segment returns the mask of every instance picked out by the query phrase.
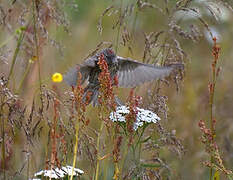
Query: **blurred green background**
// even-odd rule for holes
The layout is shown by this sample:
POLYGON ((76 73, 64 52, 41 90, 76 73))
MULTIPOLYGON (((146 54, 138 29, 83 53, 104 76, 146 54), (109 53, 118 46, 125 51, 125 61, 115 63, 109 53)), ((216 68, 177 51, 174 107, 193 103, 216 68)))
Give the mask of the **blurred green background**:
MULTIPOLYGON (((159 37, 158 43, 171 43, 170 39, 175 38, 179 41, 181 47, 187 56, 182 59, 177 55, 175 61, 182 61, 185 65, 185 72, 183 80, 179 84, 179 91, 176 90, 176 86, 173 81, 168 85, 162 83, 160 94, 168 97, 168 118, 162 117, 161 123, 169 130, 175 130, 177 137, 181 139, 186 153, 179 158, 172 153, 163 152, 166 160, 175 175, 173 179, 207 179, 209 170, 201 163, 209 158, 200 139, 201 134, 198 125, 199 120, 205 120, 209 119, 208 86, 211 76, 211 67, 212 57, 211 52, 213 44, 204 26, 199 20, 195 13, 174 10, 176 1, 168 1, 167 5, 164 1, 148 1, 156 8, 145 7, 141 9, 136 7, 136 1, 128 0, 119 1, 101 0, 80 0, 76 1, 68 0, 59 2, 43 2, 41 6, 41 16, 48 19, 45 24, 48 34, 43 43, 40 53, 41 70, 42 82, 52 88, 51 75, 55 72, 65 73, 71 67, 83 61, 85 57, 94 50, 100 42, 111 42, 118 55, 142 61, 145 44, 144 33, 167 31, 159 37), (168 24, 174 21, 186 32, 190 32, 191 23, 199 28, 198 41, 194 42, 181 36, 176 32, 170 32, 171 28, 168 24), (125 8, 131 4, 135 6, 132 12, 124 17, 122 26, 113 28, 119 18, 119 11, 124 12, 125 8), (98 31, 98 21, 105 9, 111 5, 115 6, 102 19, 103 30, 101 35, 98 31), (131 34, 131 40, 124 46, 122 38, 125 29, 131 34), (117 45, 118 32, 119 30, 119 40, 117 45), (168 15, 166 9, 170 10, 168 15), (132 51, 128 50, 129 45, 132 51)), ((199 9, 200 17, 207 22, 209 28, 217 38, 221 49, 219 64, 221 71, 217 81, 215 96, 214 112, 217 122, 217 139, 226 167, 232 170, 233 164, 233 76, 232 70, 233 66, 233 15, 232 10, 216 1, 205 1, 197 0, 191 2, 189 7, 199 9), (209 11, 208 6, 215 8, 216 18, 209 11)), ((7 42, 1 49, 0 65, 1 75, 9 73, 11 61, 16 44, 16 38, 10 39, 17 28, 26 25, 31 16, 30 11, 31 4, 22 0, 18 0, 13 4, 7 1, 2 1, 0 5, 6 16, 5 23, 1 22, 0 31, 0 44, 7 42)), ((20 95, 25 101, 26 105, 31 106, 34 89, 38 85, 36 69, 36 65, 32 65, 20 95)), ((28 61, 33 53, 22 48, 17 60, 14 72, 14 81, 12 88, 17 87, 22 76, 25 71, 28 61)), ((157 83, 153 82, 136 88, 136 93, 146 99, 147 91, 157 83)), ((60 93, 70 89, 65 83, 57 84, 57 88, 60 93)), ((129 90, 121 89, 118 92, 120 97, 125 100, 128 95, 129 90)), ((156 57, 160 63, 166 54, 162 52, 156 57)), ((93 107, 88 107, 90 113, 94 113, 93 107)), ((153 47, 155 55, 159 47, 153 47)), ((232 7, 233 3, 229 0, 228 4, 232 7)), ((1 11, 1 20, 5 17, 1 11)), ((93 117, 91 124, 96 124, 93 117)), ((151 57, 150 62, 155 62, 151 57)), ((41 162, 36 162, 38 167, 41 162)), ((95 113, 89 116, 95 117, 95 113)))

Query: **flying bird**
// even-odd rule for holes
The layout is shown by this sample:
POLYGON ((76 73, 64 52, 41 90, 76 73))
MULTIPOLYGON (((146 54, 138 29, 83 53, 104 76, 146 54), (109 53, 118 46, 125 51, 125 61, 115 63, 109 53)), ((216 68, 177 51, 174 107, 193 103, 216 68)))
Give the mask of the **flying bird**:
MULTIPOLYGON (((77 86, 78 74, 80 71, 81 75, 81 84, 88 80, 88 83, 84 90, 84 100, 86 97, 88 92, 91 92, 90 103, 92 102, 94 106, 98 105, 98 97, 100 85, 98 78, 101 71, 98 64, 99 59, 100 55, 103 55, 106 62, 107 61, 109 73, 110 71, 111 81, 116 75, 118 78, 118 86, 127 88, 128 87, 134 87, 144 83, 144 82, 148 82, 154 80, 161 79, 167 76, 175 69, 183 69, 185 65, 181 64, 173 64, 165 66, 157 66, 150 64, 145 64, 128 58, 124 58, 116 55, 114 51, 110 48, 106 48, 101 51, 95 55, 85 60, 83 64, 79 64, 75 67, 71 69, 65 74, 64 79, 67 84, 71 86, 77 86)), ((116 98, 116 103, 119 105, 123 105, 117 97, 116 98)))

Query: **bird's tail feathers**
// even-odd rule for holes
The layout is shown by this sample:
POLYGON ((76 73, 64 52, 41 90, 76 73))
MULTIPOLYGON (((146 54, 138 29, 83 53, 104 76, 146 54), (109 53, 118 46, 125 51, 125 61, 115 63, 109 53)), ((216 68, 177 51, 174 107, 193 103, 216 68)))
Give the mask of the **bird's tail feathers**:
POLYGON ((115 97, 115 101, 117 106, 123 106, 124 104, 116 95, 115 97))
POLYGON ((168 67, 172 67, 172 69, 183 70, 184 70, 184 64, 180 63, 175 63, 177 64, 169 64, 168 67))
MULTIPOLYGON (((99 95, 99 91, 95 89, 96 90, 90 89, 85 89, 85 91, 83 97, 83 102, 88 102, 89 105, 91 102, 94 107, 99 105, 99 100, 98 102, 99 95)), ((114 96, 116 105, 119 106, 121 106, 125 104, 116 96, 114 96)))
POLYGON ((100 92, 96 89, 92 89, 87 87, 86 89, 85 87, 83 98, 83 102, 87 102, 88 104, 92 103, 94 107, 95 106, 99 105, 98 99, 99 93, 100 92))

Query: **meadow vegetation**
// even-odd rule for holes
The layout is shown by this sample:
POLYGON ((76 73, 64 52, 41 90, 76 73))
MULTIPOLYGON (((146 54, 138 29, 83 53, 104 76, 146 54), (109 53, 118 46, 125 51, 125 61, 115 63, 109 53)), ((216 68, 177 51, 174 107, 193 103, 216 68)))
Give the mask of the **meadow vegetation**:
POLYGON ((226 179, 233 179, 233 85, 233 60, 232 42, 233 32, 233 2, 229 0, 122 0, 88 0, 80 1, 70 0, 48 1, 2 0, 0 4, 0 153, 0 179, 28 179, 33 178, 34 174, 42 169, 50 170, 64 166, 71 166, 84 170, 84 175, 76 177, 70 174, 69 179, 140 179, 144 180, 163 179, 207 179, 211 180, 226 179), (99 78, 101 84, 99 102, 100 106, 94 107, 83 101, 84 90, 79 81, 77 86, 72 88, 63 83, 63 75, 69 68, 91 56, 100 50, 109 46, 118 54, 123 57, 129 57, 145 63, 160 65, 167 65, 173 63, 183 63, 186 68, 175 72, 165 79, 151 82, 132 89, 124 89, 117 87, 118 82, 117 78, 111 83, 108 67, 103 56, 99 57, 99 64, 101 71, 99 78), (156 123, 145 122, 138 130, 134 128, 138 112, 138 107, 151 111, 160 117, 156 123), (109 115, 117 109, 114 99, 116 93, 126 105, 128 112, 125 116, 125 122, 113 122, 109 115))

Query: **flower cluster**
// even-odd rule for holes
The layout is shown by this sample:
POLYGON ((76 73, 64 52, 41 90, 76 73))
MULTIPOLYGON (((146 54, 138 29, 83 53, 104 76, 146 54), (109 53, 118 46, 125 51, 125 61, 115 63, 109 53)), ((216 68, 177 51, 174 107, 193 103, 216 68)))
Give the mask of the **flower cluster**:
POLYGON ((90 95, 92 94, 87 94, 84 101, 84 90, 82 86, 81 87, 81 82, 82 76, 80 72, 79 72, 77 76, 78 76, 77 85, 76 87, 72 87, 72 90, 74 95, 73 104, 72 106, 75 107, 76 110, 79 115, 79 121, 80 121, 84 122, 85 118, 84 112, 85 113, 86 111, 86 107, 88 104, 90 100, 90 95))
POLYGON ((113 89, 113 84, 116 84, 117 82, 116 78, 114 78, 115 83, 112 83, 111 76, 108 67, 108 65, 103 54, 101 54, 99 58, 98 64, 100 69, 101 69, 101 73, 99 75, 98 79, 100 83, 100 90, 99 88, 100 93, 99 98, 99 102, 102 106, 105 102, 107 104, 104 104, 112 108, 113 109, 115 109, 115 103, 113 89))
MULTIPOLYGON (((34 174, 34 176, 38 178, 38 177, 43 179, 45 177, 53 178, 54 179, 58 179, 70 176, 72 173, 72 168, 73 170, 74 176, 79 176, 85 173, 83 172, 85 171, 81 171, 83 170, 76 168, 71 167, 73 166, 66 166, 59 168, 55 168, 51 170, 42 170, 34 174)), ((31 179, 33 180, 36 178, 31 179)))
MULTIPOLYGON (((212 129, 207 128, 203 120, 200 120, 198 125, 203 134, 201 138, 202 142, 202 143, 206 145, 206 151, 209 152, 213 151, 217 149, 217 145, 216 144, 213 140, 214 140, 214 135, 211 130, 212 129)), ((213 122, 216 123, 216 120, 213 122)))
MULTIPOLYGON (((161 119, 156 114, 148 110, 147 110, 140 108, 136 107, 137 111, 136 120, 133 125, 133 129, 136 131, 139 127, 143 126, 143 124, 148 123, 156 123, 161 119)), ((110 115, 110 120, 114 122, 126 122, 126 117, 130 112, 129 107, 123 106, 118 106, 115 112, 111 112, 110 115)))
MULTIPOLYGON (((127 103, 129 108, 129 112, 126 116, 126 124, 127 130, 132 136, 133 130, 135 130, 134 126, 136 122, 137 116, 138 111, 137 108, 139 105, 139 103, 140 97, 134 95, 134 93, 133 89, 131 89, 128 99, 128 103, 127 103)), ((132 137, 131 135, 131 139, 132 141, 132 137)))
POLYGON ((114 146, 113 153, 114 162, 118 162, 120 158, 120 148, 122 141, 123 137, 122 136, 118 136, 115 140, 114 146))
POLYGON ((216 64, 218 59, 219 59, 220 52, 221 48, 220 47, 217 43, 217 41, 216 37, 213 38, 214 44, 212 51, 212 54, 214 58, 214 62, 212 62, 216 64))
MULTIPOLYGON (((215 139, 215 133, 210 130, 212 129, 207 128, 203 120, 200 120, 198 125, 203 134, 201 137, 202 143, 205 145, 206 151, 207 152, 211 154, 214 160, 214 162, 204 162, 205 165, 209 167, 223 172, 227 175, 233 174, 231 173, 233 172, 225 168, 223 161, 220 155, 219 148, 217 144, 214 139, 215 139)), ((213 124, 215 130, 216 121, 215 118, 213 121, 214 125, 213 124)))

